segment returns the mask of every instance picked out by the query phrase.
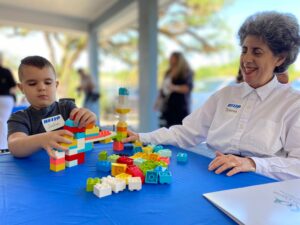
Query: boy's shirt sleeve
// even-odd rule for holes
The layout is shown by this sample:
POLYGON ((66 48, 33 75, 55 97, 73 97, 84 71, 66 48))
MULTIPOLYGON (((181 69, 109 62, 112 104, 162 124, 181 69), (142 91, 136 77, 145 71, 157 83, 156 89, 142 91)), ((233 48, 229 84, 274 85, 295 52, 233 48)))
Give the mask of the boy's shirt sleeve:
POLYGON ((13 114, 12 114, 7 123, 8 125, 8 137, 12 134, 18 132, 22 132, 28 135, 30 135, 30 128, 29 119, 27 115, 24 111, 20 111, 13 114))

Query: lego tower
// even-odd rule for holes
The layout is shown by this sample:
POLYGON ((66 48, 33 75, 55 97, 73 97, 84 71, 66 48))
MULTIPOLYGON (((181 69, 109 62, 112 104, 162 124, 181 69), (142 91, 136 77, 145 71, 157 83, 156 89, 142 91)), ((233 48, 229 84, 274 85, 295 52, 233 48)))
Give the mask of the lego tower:
POLYGON ((120 89, 119 87, 119 92, 118 99, 115 111, 118 115, 118 122, 116 128, 116 132, 117 134, 114 141, 113 146, 113 150, 117 151, 121 151, 124 149, 124 145, 121 141, 122 139, 127 137, 127 131, 126 114, 128 114, 129 113, 131 109, 129 107, 128 99, 129 93, 127 88, 121 87, 120 89))

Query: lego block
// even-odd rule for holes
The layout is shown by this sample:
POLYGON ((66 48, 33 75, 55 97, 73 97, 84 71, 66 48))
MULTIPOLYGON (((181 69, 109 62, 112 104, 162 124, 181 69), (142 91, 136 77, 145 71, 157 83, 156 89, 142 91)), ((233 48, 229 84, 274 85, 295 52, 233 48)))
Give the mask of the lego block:
POLYGON ((125 181, 126 184, 128 184, 128 178, 132 177, 132 175, 130 174, 125 173, 121 173, 117 175, 116 174, 116 178, 120 179, 125 181))
POLYGON ((50 164, 58 165, 61 164, 65 164, 65 158, 53 159, 55 158, 50 157, 50 164))
POLYGON ((145 159, 141 158, 137 158, 135 159, 134 160, 134 165, 138 166, 142 165, 143 162, 145 162, 145 159))
POLYGON ((128 178, 128 188, 130 191, 137 190, 138 190, 138 191, 142 189, 142 182, 140 177, 132 177, 128 178))
POLYGON ((109 161, 98 161, 97 164, 97 170, 104 172, 110 172, 111 170, 111 162, 109 161))
POLYGON ((172 181, 172 175, 170 171, 166 170, 164 171, 160 171, 159 174, 159 183, 162 184, 170 184, 172 181))
POLYGON ((134 177, 140 177, 143 184, 145 181, 145 177, 143 173, 140 168, 134 165, 130 165, 132 166, 128 166, 126 170, 127 175, 128 174, 130 174, 134 177))
POLYGON ((118 158, 121 156, 114 154, 113 154, 109 156, 108 157, 108 161, 110 161, 112 163, 116 163, 118 158))
POLYGON ((154 153, 150 153, 148 156, 148 159, 153 161, 157 161, 158 160, 160 156, 158 154, 154 153))
POLYGON ((102 140, 101 143, 106 144, 112 142, 112 138, 109 138, 102 140))
POLYGON ((89 151, 93 149, 93 143, 91 142, 89 143, 85 143, 85 151, 89 151))
POLYGON ((78 166, 79 164, 83 164, 85 161, 85 152, 80 152, 82 153, 78 153, 78 159, 77 157, 78 162, 78 166))
POLYGON ((65 125, 63 128, 64 129, 69 131, 73 133, 76 133, 85 132, 85 128, 71 127, 65 125))
POLYGON ((70 167, 68 168, 73 167, 78 165, 78 160, 76 159, 77 160, 67 161, 66 160, 66 164, 65 162, 66 167, 70 167))
POLYGON ((186 163, 188 159, 187 153, 179 152, 177 155, 177 163, 186 163))
POLYGON ((156 184, 158 183, 158 172, 156 171, 148 171, 146 172, 145 183, 156 184))
POLYGON ((114 141, 113 144, 113 150, 116 151, 122 151, 124 148, 124 143, 120 141, 114 141))
POLYGON ((159 150, 158 153, 160 156, 165 157, 169 157, 169 159, 172 155, 172 151, 168 149, 162 149, 164 150, 159 150))
POLYGON ((86 135, 95 134, 96 136, 99 135, 99 127, 96 126, 92 128, 86 128, 85 133, 86 135))
POLYGON ((127 167, 127 165, 125 164, 112 163, 111 173, 113 177, 114 176, 115 176, 121 173, 124 173, 126 171, 127 167))
POLYGON ((79 153, 77 149, 72 149, 65 152, 66 157, 68 155, 69 156, 74 155, 79 153))
POLYGON ((170 164, 170 158, 166 157, 159 157, 159 161, 163 161, 164 162, 168 165, 170 164))
POLYGON ((101 161, 99 160, 103 161, 107 160, 108 156, 107 151, 100 151, 102 152, 98 153, 98 160, 101 161))
POLYGON ((50 170, 56 172, 63 170, 65 170, 65 164, 60 164, 56 165, 54 164, 50 164, 50 170))
POLYGON ((143 152, 149 154, 153 152, 153 148, 150 146, 145 146, 147 147, 142 147, 143 152))
POLYGON ((65 151, 60 151, 54 150, 51 152, 55 155, 56 159, 65 158, 65 153, 66 155, 65 151))
POLYGON ((75 133, 74 136, 75 139, 80 139, 85 138, 85 133, 83 132, 77 132, 79 133, 75 133))
POLYGON ((135 146, 133 149, 133 154, 135 154, 139 152, 142 152, 142 147, 140 146, 135 146))
POLYGON ((69 127, 76 127, 75 122, 74 124, 74 120, 68 119, 65 121, 65 125, 69 127))
POLYGON ((153 152, 158 152, 159 150, 163 150, 163 146, 161 145, 156 145, 155 147, 154 145, 153 152))
POLYGON ((133 147, 142 147, 143 146, 142 142, 140 142, 136 140, 133 145, 135 146, 133 147))
POLYGON ((108 176, 107 177, 103 177, 102 179, 103 183, 106 183, 110 185, 112 189, 113 192, 117 193, 124 190, 126 187, 126 183, 125 181, 114 177, 108 176))
POLYGON ((100 198, 108 196, 112 194, 112 189, 110 185, 106 183, 102 183, 102 184, 97 183, 93 188, 93 192, 96 196, 100 198))
POLYGON ((89 177, 86 182, 86 191, 88 192, 92 192, 93 190, 94 185, 96 185, 96 184, 101 182, 101 179, 97 178, 98 177, 93 178, 89 177))
POLYGON ((117 163, 125 164, 129 165, 133 165, 133 159, 125 156, 122 156, 117 159, 117 163))

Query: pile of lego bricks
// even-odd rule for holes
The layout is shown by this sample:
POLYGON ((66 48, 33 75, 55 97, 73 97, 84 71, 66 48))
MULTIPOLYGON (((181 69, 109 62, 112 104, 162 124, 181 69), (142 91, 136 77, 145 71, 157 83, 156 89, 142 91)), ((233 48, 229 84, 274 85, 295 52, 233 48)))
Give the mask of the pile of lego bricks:
POLYGON ((85 152, 89 151, 93 149, 93 142, 98 141, 102 141, 107 142, 112 141, 112 137, 115 136, 115 133, 107 130, 100 131, 100 129, 98 126, 91 124, 84 128, 80 128, 75 124, 73 120, 69 119, 65 121, 64 129, 69 131, 73 133, 73 137, 69 136, 64 136, 73 142, 70 144, 61 143, 61 145, 68 148, 68 151, 63 151, 59 149, 55 149, 53 153, 57 158, 50 158, 50 170, 57 172, 63 170, 67 167, 72 167, 84 163, 85 159, 85 152))
MULTIPOLYGON (((132 151, 133 151, 132 156, 128 156, 115 154, 108 156, 107 150, 100 152, 98 156, 97 169, 99 171, 111 173, 109 176, 100 178, 87 178, 86 191, 92 192, 93 191, 95 195, 101 198, 112 194, 112 192, 117 193, 124 190, 128 184, 128 190, 141 190, 143 184, 170 184, 172 181, 172 175, 168 168, 172 154, 171 150, 165 149, 160 145, 155 146, 151 145, 143 147, 142 144, 138 142, 134 144, 132 151)), ((187 159, 187 153, 177 153, 177 163, 186 163, 187 159)))

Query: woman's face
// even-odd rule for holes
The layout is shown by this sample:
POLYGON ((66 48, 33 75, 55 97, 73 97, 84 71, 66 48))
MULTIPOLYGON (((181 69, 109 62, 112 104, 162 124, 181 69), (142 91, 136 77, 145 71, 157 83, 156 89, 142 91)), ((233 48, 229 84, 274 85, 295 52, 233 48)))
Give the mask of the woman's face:
POLYGON ((243 77, 245 82, 247 82, 250 86, 254 88, 258 88, 264 85, 269 82, 272 78, 275 67, 280 66, 284 62, 285 58, 279 56, 275 56, 266 43, 262 39, 257 36, 249 35, 245 39, 242 45, 242 52, 240 58, 240 66, 243 77))
POLYGON ((170 58, 170 67, 176 67, 178 62, 178 58, 174 55, 173 54, 170 58))

